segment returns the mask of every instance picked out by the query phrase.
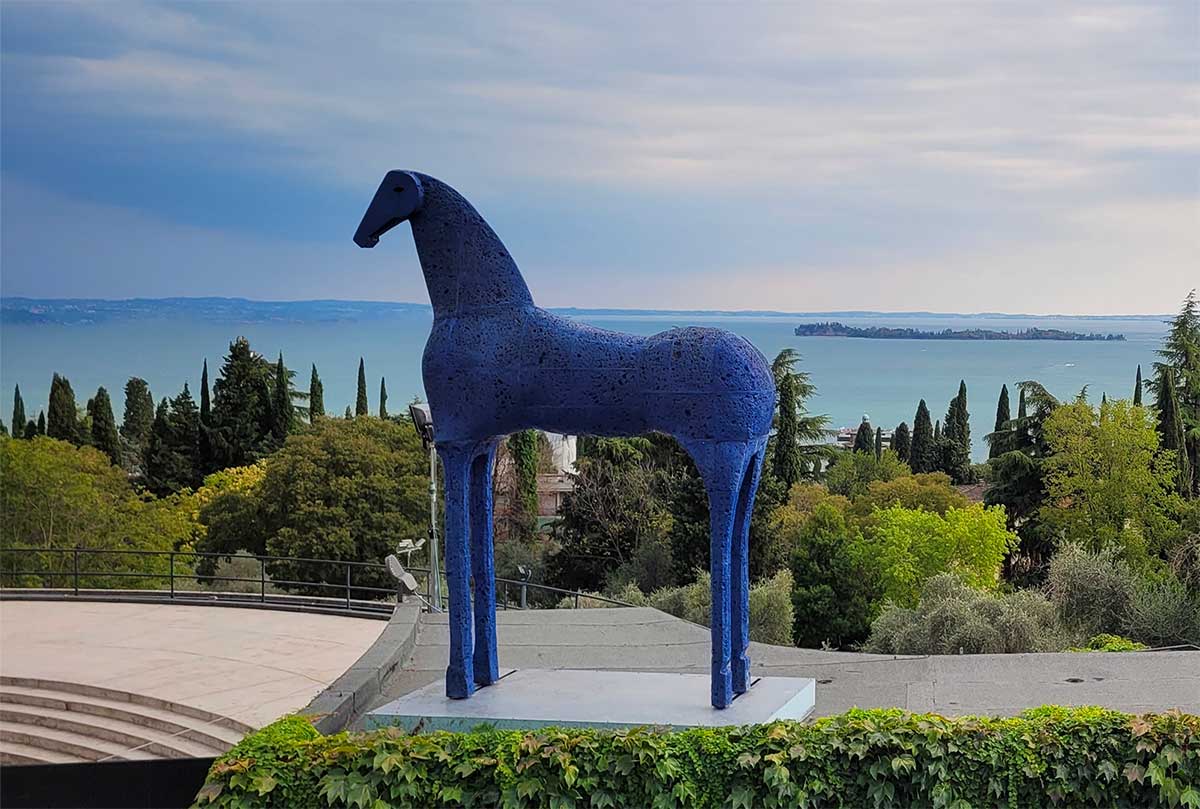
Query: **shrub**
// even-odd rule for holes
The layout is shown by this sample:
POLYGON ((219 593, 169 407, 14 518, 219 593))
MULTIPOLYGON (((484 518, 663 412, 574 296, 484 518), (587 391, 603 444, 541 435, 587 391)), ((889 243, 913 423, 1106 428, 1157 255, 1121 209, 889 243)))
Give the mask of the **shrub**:
POLYGON ((257 732, 215 762, 194 805, 203 807, 315 809, 319 807, 667 807, 890 806, 1195 805, 1200 798, 1200 717, 1174 712, 1136 716, 1103 709, 1045 707, 1011 718, 947 718, 892 710, 852 711, 810 723, 780 722, 758 726, 690 729, 681 731, 562 729, 405 735, 392 729, 319 738, 288 718, 257 732))
POLYGON ((1066 652, 1124 652, 1145 650, 1149 647, 1144 644, 1115 635, 1104 633, 1091 637, 1085 646, 1068 648, 1066 652))
POLYGON ((1146 576, 1136 582, 1122 621, 1125 634, 1154 646, 1200 643, 1200 604, 1173 574, 1165 573, 1160 575, 1146 576))
MULTIPOLYGON (((780 645, 790 645, 792 632, 791 573, 785 570, 752 586, 749 595, 751 639, 758 642, 780 645)), ((699 571, 695 582, 681 587, 660 589, 647 596, 631 584, 612 597, 637 606, 647 605, 688 621, 705 626, 710 624, 711 604, 710 574, 699 571)), ((603 607, 615 605, 594 599, 582 598, 579 607, 603 607)), ((558 603, 560 607, 574 607, 574 597, 567 597, 558 603)))
POLYGON ((833 463, 826 474, 826 482, 830 492, 853 499, 866 493, 873 481, 892 481, 900 477, 911 474, 911 469, 890 450, 885 450, 880 458, 876 458, 873 452, 849 452, 841 454, 833 463))
POLYGON ((1132 593, 1133 573, 1125 561, 1117 559, 1114 550, 1090 552, 1078 545, 1070 544, 1063 547, 1050 561, 1047 585, 1047 592, 1065 626, 1085 636, 1118 632, 1132 593))
POLYGON ((974 590, 955 575, 943 574, 931 578, 924 587, 918 606, 914 610, 890 604, 874 623, 864 651, 887 654, 948 654, 1009 653, 1055 651, 1063 648, 1063 638, 1057 627, 1055 609, 1042 594, 1028 590, 1002 595, 974 590))

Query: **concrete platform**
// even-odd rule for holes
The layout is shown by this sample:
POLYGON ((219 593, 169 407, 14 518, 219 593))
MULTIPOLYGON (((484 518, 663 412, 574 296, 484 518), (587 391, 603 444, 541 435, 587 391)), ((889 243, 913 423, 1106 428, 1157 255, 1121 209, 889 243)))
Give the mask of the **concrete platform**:
POLYGON ((549 726, 590 727, 608 729, 650 726, 675 728, 729 726, 765 723, 777 719, 805 719, 814 708, 815 686, 814 679, 779 677, 759 678, 724 711, 710 706, 710 681, 708 675, 616 671, 528 669, 507 673, 495 685, 479 690, 469 699, 455 700, 445 697, 443 684, 437 681, 369 712, 364 724, 371 728, 394 725, 406 729, 466 731, 484 724, 501 729, 533 729, 549 726))
MULTIPOLYGON (((851 708, 894 707, 953 716, 969 714, 1011 715, 1043 704, 1096 705, 1137 713, 1178 708, 1189 713, 1200 713, 1200 652, 1066 653, 917 656, 877 655, 795 648, 751 643, 752 677, 812 677, 820 690, 814 716, 837 714, 851 708)), ((598 669, 673 672, 707 676, 710 652, 709 630, 650 608, 612 608, 608 609, 503 611, 498 616, 499 663, 502 669, 598 669)), ((372 709, 431 683, 441 683, 448 657, 448 629, 445 614, 423 614, 413 655, 389 677, 372 709)))

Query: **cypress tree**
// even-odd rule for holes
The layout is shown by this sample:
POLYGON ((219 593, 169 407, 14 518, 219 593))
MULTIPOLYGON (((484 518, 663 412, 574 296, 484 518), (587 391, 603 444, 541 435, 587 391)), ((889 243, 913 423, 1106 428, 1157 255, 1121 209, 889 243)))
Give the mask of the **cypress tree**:
POLYGON ((942 435, 941 421, 939 420, 935 422, 934 429, 934 440, 935 444, 941 441, 942 435))
POLYGON ((43 436, 47 435, 46 417, 44 411, 39 411, 39 414, 36 426, 36 434, 43 436))
POLYGON ((272 434, 277 442, 281 445, 292 429, 293 425, 294 411, 292 403, 290 380, 281 352, 276 365, 272 409, 272 434))
POLYGON ((91 414, 92 418, 91 427, 91 444, 106 454, 114 465, 120 465, 122 452, 121 442, 112 409, 111 400, 105 388, 101 385, 92 401, 91 414))
POLYGON ((28 440, 37 437, 38 433, 37 424, 31 420, 26 423, 21 437, 28 440))
POLYGON ((900 460, 906 463, 910 461, 911 441, 911 435, 907 423, 901 422, 894 431, 892 441, 892 449, 900 460))
POLYGON ((778 387, 778 419, 776 435, 774 441, 772 467, 775 475, 788 490, 801 478, 802 466, 797 437, 797 408, 796 381, 792 373, 786 373, 780 379, 778 387))
POLYGON ((79 445, 81 440, 79 429, 78 410, 74 392, 67 379, 56 373, 52 377, 47 425, 47 436, 79 445))
POLYGON ((309 413, 310 423, 315 424, 317 420, 325 416, 325 412, 323 398, 323 386, 314 363, 311 371, 309 397, 309 413))
POLYGON ((171 493, 172 489, 170 481, 174 464, 171 449, 171 430, 169 420, 169 401, 164 397, 156 408, 156 413, 144 451, 143 465, 145 486, 152 492, 161 496, 171 493))
POLYGON ((344 418, 348 420, 354 418, 350 405, 347 405, 344 414, 344 418))
POLYGON ((199 461, 200 419, 199 412, 186 382, 181 392, 171 400, 169 416, 170 432, 169 445, 172 457, 174 485, 173 490, 184 487, 197 488, 203 482, 199 461))
POLYGON ((274 447, 275 443, 271 431, 274 421, 270 384, 272 368, 270 363, 252 351, 248 339, 239 336, 230 346, 219 375, 213 385, 210 435, 212 460, 209 470, 253 463, 274 447))
POLYGON ((386 381, 385 378, 381 377, 380 393, 379 416, 382 420, 388 418, 388 414, 386 405, 387 401, 386 381))
POLYGON ((7 426, 4 422, 2 418, 0 418, 0 435, 9 436, 10 434, 7 426))
POLYGON ((960 381, 960 387, 956 396, 952 399, 948 408, 942 435, 945 439, 957 442, 964 447, 969 456, 971 442, 970 438, 969 417, 967 406, 967 393, 965 381, 960 381))
POLYGON ((989 458, 995 458, 1007 451, 1002 434, 1006 428, 1007 423, 1011 420, 1009 394, 1006 384, 1003 384, 998 401, 994 430, 992 435, 988 437, 990 446, 989 453, 989 458))
POLYGON ((25 426, 28 420, 26 416, 24 404, 18 384, 15 386, 12 419, 11 423, 14 425, 14 434, 25 426))
POLYGON ((925 400, 921 399, 914 420, 909 457, 909 464, 913 472, 920 473, 935 471, 935 452, 933 427, 925 400))
POLYGON ((1101 406, 1107 405, 1107 401, 1106 392, 1102 392, 1101 406))
POLYGON ((1161 448, 1176 452, 1178 466, 1177 483, 1178 492, 1186 496, 1190 490, 1193 471, 1186 448, 1185 432, 1176 389, 1173 378, 1174 374, 1168 367, 1160 366, 1158 370, 1157 390, 1158 430, 1161 448))
POLYGON ((201 426, 210 426, 212 421, 211 403, 208 370, 206 357, 203 362, 201 381, 200 402, 200 409, 199 413, 201 426))
POLYGON ((883 448, 882 429, 876 427, 874 443, 874 450, 877 461, 882 458, 883 448))
POLYGON ((148 439, 155 415, 155 405, 148 385, 144 379, 132 377, 124 385, 124 411, 120 434, 124 439, 140 449, 148 439))
POLYGON ((355 417, 367 416, 369 413, 369 408, 364 360, 360 356, 360 362, 358 370, 357 391, 355 409, 355 417))
POLYGON ((1142 396, 1143 388, 1143 382, 1141 366, 1138 363, 1135 382, 1135 388, 1133 396, 1133 406, 1142 406, 1143 402, 1142 396))
POLYGON ((852 448, 854 452, 861 452, 872 453, 874 450, 874 431, 868 420, 864 418, 859 427, 852 448))
POLYGON ((1027 418, 1026 392, 1024 388, 1021 388, 1019 397, 1018 412, 1017 419, 1022 420, 1027 418))

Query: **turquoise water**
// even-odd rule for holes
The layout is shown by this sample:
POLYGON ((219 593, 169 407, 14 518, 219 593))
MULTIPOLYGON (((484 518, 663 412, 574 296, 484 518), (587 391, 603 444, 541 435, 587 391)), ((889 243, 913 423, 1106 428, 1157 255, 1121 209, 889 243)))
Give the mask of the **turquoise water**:
MULTIPOLYGON (((1125 342, 985 342, 872 340, 856 338, 797 338, 792 332, 800 317, 639 315, 619 314, 579 318, 600 327, 648 334, 680 325, 717 326, 743 334, 770 358, 784 347, 796 348, 819 390, 809 409, 830 415, 832 427, 855 426, 866 412, 874 424, 890 428, 903 420, 911 423, 919 399, 925 398, 935 418, 941 418, 962 377, 967 382, 976 459, 987 454, 981 437, 991 430, 1000 384, 1035 378, 1060 397, 1071 397, 1087 384, 1091 398, 1131 396, 1137 364, 1148 370, 1166 326, 1156 321, 924 316, 891 321, 884 316, 838 318, 849 325, 894 325, 925 329, 978 327, 1014 330, 1031 326, 1079 331, 1122 332, 1125 342)), ((386 377, 391 411, 400 411, 414 395, 421 395, 420 357, 432 317, 427 312, 409 312, 384 320, 331 323, 217 323, 198 320, 120 320, 88 325, 0 325, 0 415, 7 424, 11 413, 13 385, 20 383, 27 412, 34 416, 45 404, 53 371, 69 377, 81 405, 103 384, 120 410, 124 381, 134 375, 146 378, 156 398, 175 394, 186 380, 197 397, 202 360, 207 357, 213 378, 231 339, 240 334, 249 338, 255 349, 273 358, 282 349, 288 366, 297 370, 297 385, 307 388, 310 363, 316 362, 325 388, 326 410, 337 414, 354 401, 358 358, 365 358, 372 408, 376 407, 380 374, 386 377)))

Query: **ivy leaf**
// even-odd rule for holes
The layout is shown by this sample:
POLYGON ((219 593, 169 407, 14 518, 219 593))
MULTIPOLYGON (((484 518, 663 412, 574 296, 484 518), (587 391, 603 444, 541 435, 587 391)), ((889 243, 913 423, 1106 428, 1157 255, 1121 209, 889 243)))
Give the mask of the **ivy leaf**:
POLYGON ((744 769, 750 769, 760 761, 760 757, 759 754, 747 751, 742 753, 737 760, 737 764, 744 769))
POLYGON ((271 792, 277 785, 277 781, 272 775, 266 774, 255 777, 252 783, 252 788, 256 790, 259 796, 263 796, 271 792))
POLYGON ((754 793, 752 790, 743 786, 738 786, 733 789, 730 798, 730 802, 731 809, 753 809, 754 793))
POLYGON ((1193 807, 1193 809, 1200 809, 1200 791, 1194 786, 1189 786, 1182 791, 1179 797, 1180 802, 1182 806, 1193 807))
POLYGON ((1137 764, 1131 763, 1124 768, 1124 774, 1130 783, 1135 782, 1142 783, 1146 772, 1145 767, 1137 764))
POLYGON ((213 802, 219 797, 224 788, 223 782, 206 782, 201 790, 197 793, 196 799, 196 803, 213 802))

